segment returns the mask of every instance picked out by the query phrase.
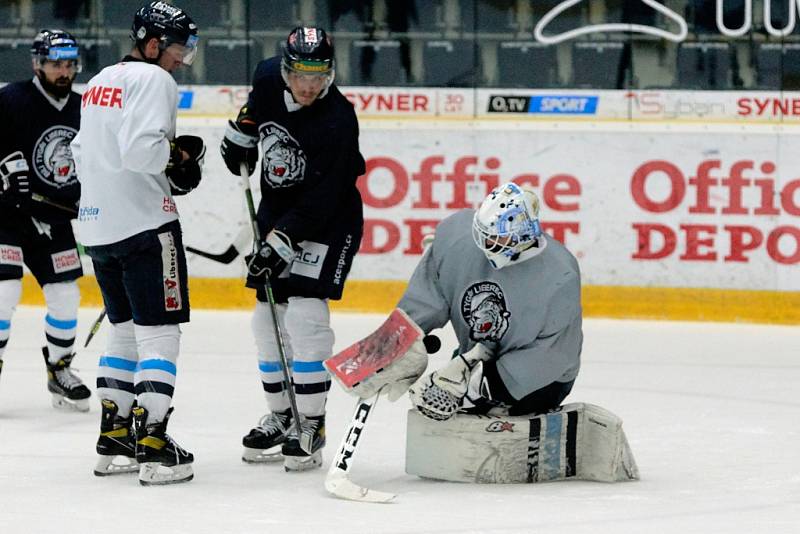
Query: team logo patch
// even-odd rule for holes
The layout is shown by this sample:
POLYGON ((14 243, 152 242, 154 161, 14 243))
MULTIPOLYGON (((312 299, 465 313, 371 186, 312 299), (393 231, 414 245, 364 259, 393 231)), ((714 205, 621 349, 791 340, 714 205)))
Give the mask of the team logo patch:
POLYGON ((470 331, 470 338, 474 341, 488 341, 499 342, 508 329, 511 314, 508 310, 504 294, 500 286, 493 282, 485 281, 473 284, 465 291, 461 301, 461 314, 470 331))
POLYGON ((68 250, 52 254, 51 257, 53 268, 55 273, 61 273, 72 270, 79 269, 81 266, 81 261, 77 249, 73 248, 68 250))
POLYGON ((295 252, 295 256, 290 269, 291 273, 315 279, 319 279, 320 273, 329 248, 327 245, 310 241, 303 241, 297 244, 302 248, 295 252))
POLYGON ((22 267, 23 263, 23 253, 21 247, 0 244, 0 264, 16 266, 22 267))
POLYGON ((306 165, 306 156, 297 141, 281 126, 273 122, 268 122, 260 127, 262 152, 264 156, 262 162, 263 175, 267 182, 274 188, 288 187, 303 181, 306 165))
POLYGON ((47 184, 57 188, 65 187, 74 184, 77 180, 74 161, 71 149, 70 143, 77 134, 75 129, 61 125, 45 130, 34 145, 32 160, 32 165, 38 177, 47 184))
POLYGON ((172 232, 159 233, 158 237, 162 248, 162 259, 164 298, 164 309, 167 311, 177 311, 182 309, 181 286, 181 282, 178 269, 178 252, 172 232))
POLYGON ((496 433, 501 432, 514 432, 514 423, 506 421, 494 421, 487 426, 485 430, 488 432, 496 433))

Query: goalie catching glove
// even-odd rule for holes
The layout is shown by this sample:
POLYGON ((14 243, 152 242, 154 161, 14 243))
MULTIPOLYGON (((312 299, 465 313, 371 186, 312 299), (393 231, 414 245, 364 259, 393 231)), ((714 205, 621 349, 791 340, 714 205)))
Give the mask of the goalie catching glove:
POLYGON ((478 363, 490 359, 491 355, 488 349, 481 344, 477 345, 465 354, 458 354, 444 367, 431 373, 410 389, 411 402, 421 414, 431 419, 442 421, 450 419, 460 408, 467 393, 471 375, 478 363))
POLYGON ((206 148, 201 137, 189 135, 183 135, 170 142, 170 157, 165 172, 170 185, 171 193, 176 196, 187 194, 198 186, 202 176, 202 169, 206 148), (188 157, 184 158, 185 153, 188 157))
MULTIPOLYGON (((428 348, 435 353, 434 342, 427 342, 431 347, 426 347, 423 330, 402 310, 397 307, 382 325, 374 332, 326 361, 325 366, 346 391, 362 399, 370 398, 380 392, 385 393, 390 401, 394 401, 401 397, 426 369, 428 360, 428 348)), ((436 339, 431 335, 426 339, 436 339)))
POLYGON ((15 151, 9 155, 0 162, 0 197, 6 196, 20 198, 30 195, 29 172, 29 167, 21 151, 15 151))

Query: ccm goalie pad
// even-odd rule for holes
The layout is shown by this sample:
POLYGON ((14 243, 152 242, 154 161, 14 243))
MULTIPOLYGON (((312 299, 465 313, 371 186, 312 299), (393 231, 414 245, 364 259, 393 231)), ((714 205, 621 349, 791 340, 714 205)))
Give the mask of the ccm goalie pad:
POLYGON ((420 477, 459 482, 486 483, 534 483, 569 479, 611 482, 639 479, 638 469, 622 427, 622 421, 614 414, 598 406, 584 403, 570 403, 551 413, 533 416, 482 416, 459 413, 447 421, 435 422, 412 410, 408 412, 406 472, 420 477))
MULTIPOLYGON (((422 331, 403 310, 396 308, 376 331, 325 361, 324 365, 346 391, 362 399, 370 398, 379 392, 385 392, 390 401, 394 401, 401 397, 422 374, 427 366, 428 358, 422 331)), ((427 341, 429 345, 433 339, 438 340, 429 335, 427 341)))

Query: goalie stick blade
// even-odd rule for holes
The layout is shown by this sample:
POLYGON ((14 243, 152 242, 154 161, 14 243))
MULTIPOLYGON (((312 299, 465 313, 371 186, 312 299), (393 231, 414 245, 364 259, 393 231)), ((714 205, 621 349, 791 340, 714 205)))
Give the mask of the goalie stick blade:
POLYGON ((237 258, 240 254, 234 245, 230 245, 226 251, 220 254, 215 254, 197 249, 190 246, 185 247, 187 251, 208 259, 223 264, 229 264, 237 258))
POLYGON ((348 478, 345 473, 339 470, 332 470, 328 474, 325 480, 325 488, 331 494, 341 499, 361 502, 380 503, 388 503, 392 501, 396 498, 396 494, 388 493, 362 487, 354 483, 348 478))

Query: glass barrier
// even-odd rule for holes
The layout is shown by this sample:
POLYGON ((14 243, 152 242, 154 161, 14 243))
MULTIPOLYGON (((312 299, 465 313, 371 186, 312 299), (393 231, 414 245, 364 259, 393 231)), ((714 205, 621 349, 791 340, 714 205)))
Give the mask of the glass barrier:
MULTIPOLYGON (((297 25, 319 25, 329 30, 335 39, 339 85, 388 86, 614 89, 795 90, 800 86, 800 5, 790 0, 255 0, 184 0, 175 2, 192 16, 200 28, 201 50, 193 66, 175 73, 180 84, 248 84, 258 60, 275 54, 291 28, 297 25)), ((129 31, 134 12, 143 4, 143 0, 0 0, 0 60, 3 82, 29 77, 28 46, 39 28, 59 27, 73 32, 83 44, 84 69, 78 80, 83 82, 130 51, 129 31)))

